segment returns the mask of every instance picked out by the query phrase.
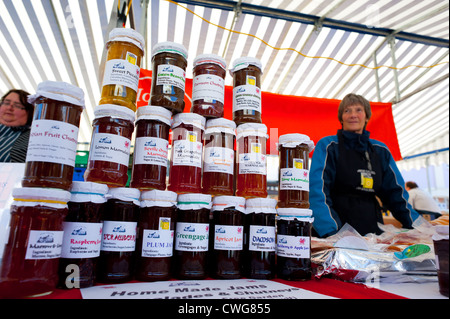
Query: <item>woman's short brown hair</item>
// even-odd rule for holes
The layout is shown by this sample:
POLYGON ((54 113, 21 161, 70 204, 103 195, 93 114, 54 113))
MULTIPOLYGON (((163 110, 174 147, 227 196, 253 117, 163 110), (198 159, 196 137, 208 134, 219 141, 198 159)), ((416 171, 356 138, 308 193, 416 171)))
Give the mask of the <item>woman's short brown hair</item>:
POLYGON ((24 106, 27 113, 27 121, 26 125, 30 126, 32 122, 33 119, 34 107, 32 104, 28 103, 27 99, 30 94, 27 92, 23 90, 17 89, 10 89, 6 94, 1 97, 0 104, 10 93, 14 93, 18 94, 22 105, 24 106))
POLYGON ((356 105, 360 105, 364 108, 367 120, 369 120, 372 114, 370 104, 370 102, 362 96, 356 94, 350 93, 345 96, 340 103, 338 109, 338 119, 342 124, 342 116, 344 112, 345 109, 349 106, 356 105))

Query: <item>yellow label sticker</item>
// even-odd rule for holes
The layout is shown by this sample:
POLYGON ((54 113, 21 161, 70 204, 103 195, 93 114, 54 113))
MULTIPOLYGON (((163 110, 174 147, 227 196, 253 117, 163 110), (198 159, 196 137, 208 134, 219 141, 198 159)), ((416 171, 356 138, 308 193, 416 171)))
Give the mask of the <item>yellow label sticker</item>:
POLYGON ((361 174, 361 183, 362 187, 368 189, 372 189, 373 187, 373 179, 370 175, 362 173, 361 174))
POLYGON ((297 169, 303 169, 303 160, 301 159, 293 159, 293 167, 297 169))
POLYGON ((252 143, 251 148, 251 152, 254 153, 261 153, 261 144, 257 143, 252 143))
POLYGON ((196 142, 197 140, 197 134, 196 134, 193 132, 188 132, 188 141, 191 142, 196 142))
POLYGON ((159 225, 159 230, 170 230, 170 218, 160 218, 159 225))
POLYGON ((247 76, 247 85, 256 85, 256 77, 252 76, 247 76))
POLYGON ((126 59, 128 62, 134 65, 138 64, 137 63, 137 56, 135 54, 128 52, 127 51, 126 59))

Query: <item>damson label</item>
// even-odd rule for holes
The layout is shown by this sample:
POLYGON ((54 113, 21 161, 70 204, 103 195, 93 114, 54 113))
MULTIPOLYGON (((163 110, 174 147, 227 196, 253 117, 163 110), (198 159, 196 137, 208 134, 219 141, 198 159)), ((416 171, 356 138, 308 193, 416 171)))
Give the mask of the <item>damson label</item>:
POLYGON ((250 225, 249 240, 249 251, 276 251, 275 233, 275 228, 276 227, 272 226, 250 225))

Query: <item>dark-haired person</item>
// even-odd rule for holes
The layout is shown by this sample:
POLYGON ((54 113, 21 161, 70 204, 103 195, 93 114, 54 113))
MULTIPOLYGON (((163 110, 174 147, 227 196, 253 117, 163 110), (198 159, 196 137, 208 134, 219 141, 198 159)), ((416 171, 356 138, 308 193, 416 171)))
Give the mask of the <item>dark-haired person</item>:
POLYGON ((378 223, 383 223, 381 209, 376 197, 380 199, 383 204, 404 227, 410 229, 414 221, 419 215, 408 202, 408 194, 404 188, 404 182, 389 150, 386 145, 369 137, 370 133, 366 130, 366 126, 371 116, 370 102, 360 95, 348 94, 341 102, 338 109, 338 118, 343 128, 338 130, 337 135, 325 137, 319 140, 315 148, 310 169, 310 207, 313 212, 314 220, 313 227, 319 237, 326 237, 336 233, 344 224, 348 223, 363 236, 369 233, 381 234, 378 223))
POLYGON ((0 162, 17 162, 24 163, 26 159, 31 123, 33 118, 34 106, 26 101, 29 93, 22 90, 13 89, 7 92, 0 100, 0 162))
POLYGON ((409 194, 409 198, 408 201, 411 205, 419 214, 424 215, 428 215, 431 221, 441 216, 440 209, 436 201, 432 198, 430 194, 419 188, 417 184, 413 181, 409 181, 405 183, 405 187, 409 194))

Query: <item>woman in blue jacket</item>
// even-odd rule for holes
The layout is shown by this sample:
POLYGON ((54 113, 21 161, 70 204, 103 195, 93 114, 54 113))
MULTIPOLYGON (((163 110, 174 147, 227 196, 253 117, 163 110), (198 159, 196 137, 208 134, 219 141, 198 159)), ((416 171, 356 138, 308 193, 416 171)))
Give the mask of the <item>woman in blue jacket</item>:
POLYGON ((387 146, 380 142, 369 138, 370 133, 364 129, 371 116, 370 103, 364 97, 354 94, 348 94, 341 102, 338 109, 338 118, 342 125, 342 129, 338 130, 337 135, 322 138, 315 147, 310 170, 310 206, 313 211, 314 219, 314 228, 319 237, 326 237, 335 233, 347 222, 362 235, 369 233, 381 234, 377 223, 383 223, 381 209, 376 197, 380 199, 383 204, 404 227, 410 229, 414 220, 419 216, 408 203, 408 194, 403 187, 404 181, 387 146))

